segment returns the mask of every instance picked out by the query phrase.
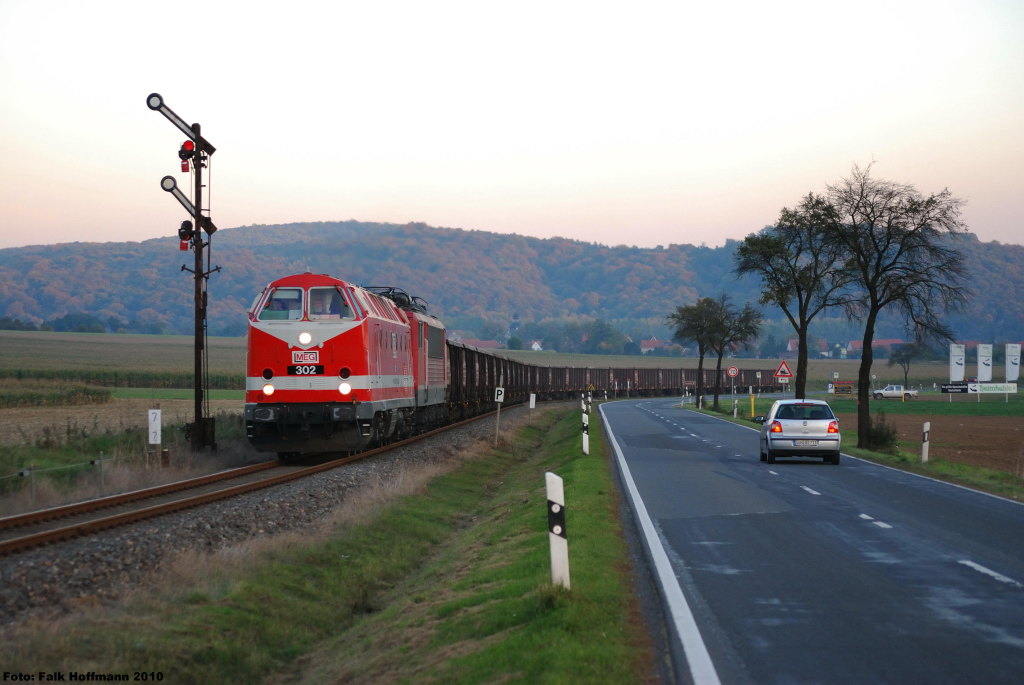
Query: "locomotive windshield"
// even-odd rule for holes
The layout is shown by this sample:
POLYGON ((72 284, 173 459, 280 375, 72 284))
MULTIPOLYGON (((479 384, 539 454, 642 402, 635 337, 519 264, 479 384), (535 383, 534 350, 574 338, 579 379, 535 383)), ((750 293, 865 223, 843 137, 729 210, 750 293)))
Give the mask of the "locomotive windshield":
POLYGON ((263 321, 270 320, 302 320, 302 288, 277 288, 271 294, 259 315, 259 320, 263 321))
POLYGON ((309 313, 308 319, 313 320, 336 319, 349 319, 353 318, 352 310, 345 301, 339 289, 335 287, 310 288, 309 313))

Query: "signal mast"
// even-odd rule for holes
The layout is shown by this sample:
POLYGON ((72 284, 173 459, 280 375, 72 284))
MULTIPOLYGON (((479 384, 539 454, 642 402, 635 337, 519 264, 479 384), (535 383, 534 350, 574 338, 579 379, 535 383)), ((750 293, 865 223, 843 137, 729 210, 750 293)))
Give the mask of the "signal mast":
POLYGON ((194 422, 186 425, 186 433, 193 451, 203 451, 207 446, 216 451, 215 419, 209 415, 209 390, 207 336, 208 281, 211 274, 220 271, 220 266, 205 271, 203 250, 210 248, 210 237, 217 229, 209 217, 209 206, 204 210, 202 202, 202 173, 215 149, 201 134, 200 124, 194 123, 190 125, 165 105, 161 95, 153 93, 146 98, 147 105, 151 110, 158 111, 187 136, 178 153, 183 173, 194 170, 194 203, 180 191, 173 176, 165 176, 160 182, 161 188, 175 197, 194 220, 182 222, 178 232, 181 251, 194 250, 194 268, 190 269, 182 264, 181 270, 194 274, 195 339, 194 344, 194 422), (208 235, 203 241, 203 231, 208 235))

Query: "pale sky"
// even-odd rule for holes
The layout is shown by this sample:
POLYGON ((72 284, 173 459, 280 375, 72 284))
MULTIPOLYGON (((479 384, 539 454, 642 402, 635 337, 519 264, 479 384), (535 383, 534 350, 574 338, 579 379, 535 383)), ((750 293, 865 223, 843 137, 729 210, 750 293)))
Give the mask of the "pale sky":
POLYGON ((0 247, 72 241, 140 240, 173 235, 186 213, 158 184, 169 173, 188 185, 175 154, 184 137, 144 101, 153 91, 188 122, 198 121, 217 151, 213 158, 212 217, 218 226, 348 220, 406 222, 649 247, 669 243, 721 244, 773 222, 780 209, 848 174, 852 164, 876 161, 875 176, 912 183, 925 193, 948 189, 968 200, 964 219, 981 239, 1024 244, 1024 3, 1017 1, 637 3, 337 2, 0 2, 0 247))

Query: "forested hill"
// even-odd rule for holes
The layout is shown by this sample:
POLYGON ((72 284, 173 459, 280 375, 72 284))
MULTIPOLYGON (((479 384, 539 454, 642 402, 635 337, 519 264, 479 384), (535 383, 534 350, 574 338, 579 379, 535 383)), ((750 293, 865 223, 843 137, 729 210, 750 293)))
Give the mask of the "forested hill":
MULTIPOLYGON (((454 320, 484 319, 505 324, 516 313, 523 321, 582 316, 614 320, 662 319, 674 306, 726 290, 739 302, 758 300, 758 279, 736 279, 730 275, 735 241, 719 249, 678 244, 652 249, 606 246, 559 238, 547 239, 433 227, 422 224, 394 225, 350 221, 270 226, 260 225, 221 230, 214 235, 213 263, 224 270, 211 277, 211 331, 240 332, 244 314, 259 291, 274 278, 308 269, 366 285, 396 285, 429 301, 433 313, 454 320)), ((191 327, 191 276, 179 270, 190 254, 179 252, 176 236, 137 243, 73 243, 0 250, 0 314, 41 323, 71 313, 89 313, 114 326, 115 321, 142 323, 184 333, 191 327)), ((965 243, 975 292, 971 321, 953 320, 958 329, 970 339, 1024 339, 1024 246, 983 243, 971 236, 965 243)))

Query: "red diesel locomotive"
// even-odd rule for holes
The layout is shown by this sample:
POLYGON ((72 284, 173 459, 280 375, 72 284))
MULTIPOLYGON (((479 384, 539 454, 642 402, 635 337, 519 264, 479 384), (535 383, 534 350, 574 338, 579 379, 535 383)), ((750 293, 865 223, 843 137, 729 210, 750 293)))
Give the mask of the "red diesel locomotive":
POLYGON ((396 288, 363 288, 326 275, 305 274, 284 277, 269 284, 255 300, 249 314, 245 416, 249 441, 259 451, 276 452, 283 456, 310 451, 356 451, 425 430, 446 420, 445 391, 448 374, 444 324, 426 311, 426 303, 396 288))

